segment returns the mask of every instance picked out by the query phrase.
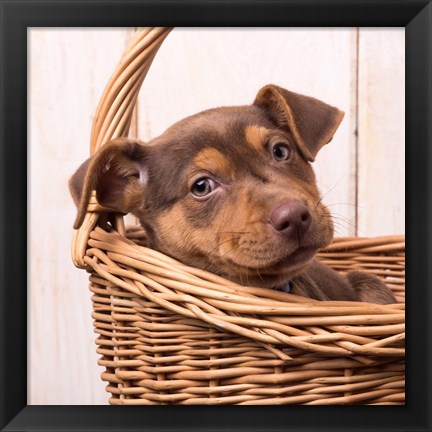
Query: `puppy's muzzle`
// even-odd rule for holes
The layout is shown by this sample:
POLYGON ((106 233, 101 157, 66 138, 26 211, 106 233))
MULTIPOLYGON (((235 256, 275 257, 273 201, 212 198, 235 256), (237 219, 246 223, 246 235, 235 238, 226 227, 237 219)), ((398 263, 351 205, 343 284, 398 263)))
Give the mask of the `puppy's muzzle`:
POLYGON ((270 215, 269 222, 276 231, 282 234, 287 238, 302 238, 308 230, 311 224, 311 216, 309 211, 305 205, 299 200, 290 200, 275 208, 270 215))

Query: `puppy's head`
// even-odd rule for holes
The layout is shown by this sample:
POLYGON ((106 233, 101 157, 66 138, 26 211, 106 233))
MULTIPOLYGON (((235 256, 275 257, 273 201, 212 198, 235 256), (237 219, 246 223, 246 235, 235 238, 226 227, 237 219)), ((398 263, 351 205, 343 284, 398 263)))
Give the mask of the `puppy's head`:
POLYGON ((329 244, 334 234, 330 215, 321 202, 311 164, 320 148, 331 140, 343 116, 343 112, 320 101, 270 85, 261 89, 252 105, 239 107, 224 107, 205 111, 182 120, 145 146, 136 140, 120 139, 107 144, 79 168, 70 181, 70 189, 78 208, 76 229, 82 222, 91 193, 95 189, 98 202, 117 211, 136 215, 147 232, 150 246, 191 265, 208 270, 240 283, 261 286, 273 286, 297 275, 313 257, 317 249, 329 244))

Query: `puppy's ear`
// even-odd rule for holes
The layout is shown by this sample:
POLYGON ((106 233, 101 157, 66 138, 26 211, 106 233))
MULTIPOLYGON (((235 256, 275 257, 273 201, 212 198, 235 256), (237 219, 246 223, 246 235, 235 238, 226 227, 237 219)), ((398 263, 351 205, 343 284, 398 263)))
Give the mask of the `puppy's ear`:
POLYGON ((92 191, 96 190, 96 198, 99 204, 119 212, 126 213, 133 211, 139 207, 142 203, 148 178, 146 155, 148 150, 137 140, 121 138, 111 141, 98 150, 93 156, 81 165, 69 181, 69 188, 74 201, 78 208, 77 216, 73 228, 78 229, 83 222, 92 191))
POLYGON ((343 112, 314 98, 294 93, 274 85, 267 85, 259 91, 254 102, 255 105, 265 110, 267 114, 278 127, 288 130, 293 136, 300 150, 305 158, 310 161, 314 161, 316 155, 322 146, 330 142, 344 115, 343 112))

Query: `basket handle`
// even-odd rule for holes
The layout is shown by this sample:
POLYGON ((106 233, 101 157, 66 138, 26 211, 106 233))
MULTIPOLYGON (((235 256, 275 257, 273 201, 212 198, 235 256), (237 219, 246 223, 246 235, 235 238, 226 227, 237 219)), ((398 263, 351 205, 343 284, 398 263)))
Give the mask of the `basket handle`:
MULTIPOLYGON (((96 111, 92 127, 90 142, 90 155, 94 154, 104 143, 116 138, 128 136, 134 110, 140 89, 155 56, 161 45, 173 28, 160 27, 139 29, 129 43, 118 65, 106 86, 96 111)), ((75 265, 80 268, 87 268, 84 259, 90 234, 97 225, 103 215, 106 219, 108 213, 112 213, 111 209, 99 205, 94 194, 89 204, 85 218, 80 228, 74 231, 72 243, 72 259, 75 265)), ((123 215, 115 214, 115 224, 118 231, 124 233, 123 215)))

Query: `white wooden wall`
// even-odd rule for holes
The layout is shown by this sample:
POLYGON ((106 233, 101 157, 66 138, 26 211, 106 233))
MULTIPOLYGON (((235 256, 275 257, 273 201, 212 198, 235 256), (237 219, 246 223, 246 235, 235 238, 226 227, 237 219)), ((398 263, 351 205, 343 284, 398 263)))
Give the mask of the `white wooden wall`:
MULTIPOLYGON (((138 107, 138 126, 133 133, 144 140, 157 136, 169 125, 187 115, 215 106, 251 103, 260 86, 270 83, 319 98, 344 110, 345 118, 333 141, 321 151, 315 163, 320 188, 335 217, 337 234, 367 236, 404 233, 404 29, 370 29, 338 28, 288 29, 175 29, 161 47, 141 91, 138 107)), ((67 188, 67 180, 89 153, 89 141, 92 119, 101 94, 134 29, 30 29, 28 35, 29 157, 28 161, 29 179, 29 266, 28 307, 29 315, 28 404, 106 404, 107 398, 100 376, 102 369, 97 364, 92 326, 90 297, 85 271, 74 269, 70 257, 70 247, 75 210, 67 188)))

